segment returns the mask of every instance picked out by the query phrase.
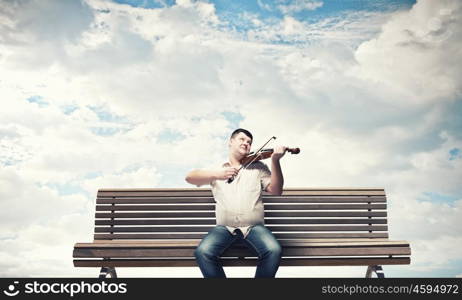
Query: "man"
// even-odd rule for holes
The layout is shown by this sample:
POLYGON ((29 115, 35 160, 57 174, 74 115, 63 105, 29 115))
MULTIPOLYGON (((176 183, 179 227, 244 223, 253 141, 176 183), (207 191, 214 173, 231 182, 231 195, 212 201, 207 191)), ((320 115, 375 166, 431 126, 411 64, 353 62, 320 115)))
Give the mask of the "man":
POLYGON ((280 160, 285 154, 287 147, 281 146, 275 148, 271 157, 271 172, 265 164, 260 161, 254 162, 246 168, 238 171, 241 166, 241 160, 249 154, 253 138, 252 134, 247 130, 239 128, 232 133, 228 144, 229 150, 229 161, 223 164, 221 168, 213 170, 194 170, 188 173, 185 179, 189 183, 199 186, 207 184, 211 185, 213 195, 216 202, 216 212, 217 224, 203 239, 195 251, 196 260, 204 277, 226 277, 220 259, 221 254, 235 242, 241 240, 259 256, 255 277, 275 277, 281 258, 281 246, 269 229, 264 226, 264 209, 261 195, 263 190, 275 195, 281 195, 283 187, 283 177, 280 164, 280 160), (233 178, 232 182, 228 184, 228 178, 233 178))

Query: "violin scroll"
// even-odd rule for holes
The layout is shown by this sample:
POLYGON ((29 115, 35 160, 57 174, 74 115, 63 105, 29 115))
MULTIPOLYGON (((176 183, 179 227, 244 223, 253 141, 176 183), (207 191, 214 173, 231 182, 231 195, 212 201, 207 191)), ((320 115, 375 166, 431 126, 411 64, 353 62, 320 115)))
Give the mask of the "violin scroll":
POLYGON ((288 148, 287 151, 292 154, 299 154, 300 152, 300 148, 288 148))

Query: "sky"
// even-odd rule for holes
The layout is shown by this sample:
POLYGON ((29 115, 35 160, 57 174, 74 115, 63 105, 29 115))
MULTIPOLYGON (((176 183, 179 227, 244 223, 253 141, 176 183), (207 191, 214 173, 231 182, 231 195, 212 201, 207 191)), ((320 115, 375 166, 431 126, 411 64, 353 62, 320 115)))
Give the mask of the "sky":
MULTIPOLYGON (((253 132, 255 147, 276 135, 276 144, 300 148, 302 152, 296 157, 285 156, 281 161, 286 187, 383 187, 387 193, 390 239, 410 241, 412 251, 411 265, 384 267, 386 277, 461 277, 462 139, 462 2, 457 0, 381 1, 340 0, 256 0, 218 1, 164 0, 9 0, 0 2, 0 190, 0 277, 98 277, 97 268, 73 268, 72 251, 74 243, 92 241, 96 192, 101 188, 133 188, 192 187, 184 181, 185 174, 192 169, 220 164, 227 159, 227 140, 232 130, 240 126, 253 132)), ((364 277, 367 267, 280 267, 277 277, 364 277)), ((119 268, 119 277, 202 277, 198 268, 119 268)), ((253 267, 225 268, 229 277, 252 277, 253 267)))

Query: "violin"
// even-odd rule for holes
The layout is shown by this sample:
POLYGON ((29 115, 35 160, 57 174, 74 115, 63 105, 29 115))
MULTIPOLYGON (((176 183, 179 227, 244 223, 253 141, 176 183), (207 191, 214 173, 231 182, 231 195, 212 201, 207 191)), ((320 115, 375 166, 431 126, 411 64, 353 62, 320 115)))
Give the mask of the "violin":
MULTIPOLYGON (((240 161, 241 162, 241 166, 238 171, 239 171, 244 168, 245 169, 252 163, 257 161, 271 157, 274 151, 274 149, 273 148, 269 148, 265 149, 260 148, 258 151, 249 153, 249 154, 240 161)), ((296 154, 300 153, 300 149, 298 148, 287 148, 286 151, 292 154, 296 154)), ((227 184, 231 183, 234 179, 234 177, 232 177, 228 179, 227 184)))
MULTIPOLYGON (((275 149, 271 148, 266 148, 268 149, 263 149, 258 153, 251 152, 245 157, 240 161, 242 165, 247 165, 247 164, 271 157, 275 149)), ((287 148, 286 151, 292 154, 296 154, 300 153, 300 149, 298 148, 287 148)))

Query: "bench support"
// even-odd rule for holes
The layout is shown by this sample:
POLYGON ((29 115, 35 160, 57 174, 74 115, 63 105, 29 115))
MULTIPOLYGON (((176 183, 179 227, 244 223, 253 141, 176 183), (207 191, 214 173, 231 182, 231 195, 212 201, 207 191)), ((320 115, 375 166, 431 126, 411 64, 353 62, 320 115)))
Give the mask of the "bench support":
POLYGON ((102 267, 100 271, 100 272, 99 278, 104 278, 108 277, 108 275, 112 278, 117 278, 117 274, 115 268, 113 267, 102 267))
POLYGON ((385 276, 382 267, 379 265, 374 265, 372 266, 368 266, 366 274, 366 278, 372 278, 372 273, 375 273, 377 276, 377 278, 385 278, 385 276))

